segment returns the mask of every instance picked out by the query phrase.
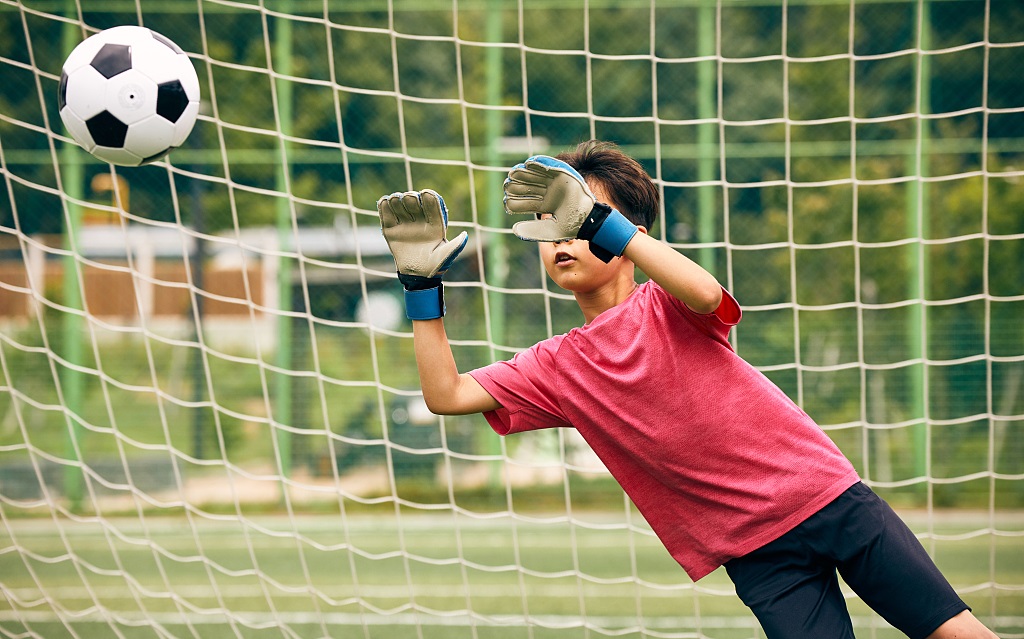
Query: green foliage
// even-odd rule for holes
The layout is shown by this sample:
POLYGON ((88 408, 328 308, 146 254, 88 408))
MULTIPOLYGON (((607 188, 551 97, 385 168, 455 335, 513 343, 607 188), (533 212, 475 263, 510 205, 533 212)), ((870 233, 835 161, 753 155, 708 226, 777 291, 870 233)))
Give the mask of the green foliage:
MULTIPOLYGON (((578 311, 544 280, 532 246, 508 240, 497 187, 508 166, 523 158, 496 147, 499 136, 549 140, 552 154, 591 136, 612 139, 639 159, 664 188, 659 236, 711 268, 748 311, 735 336, 739 353, 765 369, 859 460, 886 447, 911 451, 884 472, 897 479, 914 475, 922 454, 909 430, 881 443, 846 436, 845 425, 862 422, 874 427, 928 419, 944 421, 930 433, 932 472, 939 477, 976 471, 955 460, 985 458, 984 396, 1007 414, 1021 414, 1013 383, 1019 372, 1024 193, 1016 173, 1024 163, 1024 79, 1019 70, 1024 3, 964 0, 924 3, 909 0, 883 3, 724 3, 620 3, 542 2, 516 3, 322 3, 212 4, 144 3, 145 22, 192 53, 204 93, 204 114, 186 145, 170 156, 175 174, 158 167, 117 170, 130 183, 132 216, 182 224, 211 233, 278 224, 284 211, 300 226, 375 225, 374 202, 383 193, 430 186, 444 193, 455 224, 470 228, 481 249, 452 272, 452 278, 516 291, 489 298, 477 287, 453 288, 450 333, 459 340, 498 340, 497 348, 457 345, 461 368, 475 367, 579 323, 578 311), (1004 358, 989 372, 983 362, 989 354, 1004 358)), ((109 194, 88 191, 90 178, 109 169, 64 144, 54 95, 65 50, 96 29, 138 21, 135 2, 89 3, 81 24, 51 18, 75 3, 32 2, 38 13, 0 5, 0 136, 7 178, 0 202, 0 235, 62 232, 67 204, 58 191, 109 204, 109 194), (72 163, 84 162, 82 184, 69 184, 72 163)), ((271 437, 247 438, 243 415, 266 421, 267 362, 209 356, 199 381, 170 370, 145 378, 165 352, 143 361, 132 348, 101 346, 81 363, 96 372, 110 360, 119 365, 93 374, 82 419, 97 450, 115 451, 120 436, 192 447, 186 428, 137 433, 119 413, 159 415, 156 392, 120 393, 117 407, 104 397, 103 374, 122 384, 195 384, 197 401, 216 401, 219 409, 166 406, 183 421, 210 424, 205 446, 269 456, 271 437)), ((373 393, 342 381, 372 382, 375 357, 386 350, 403 366, 384 366, 382 384, 399 389, 415 388, 408 339, 387 336, 380 344, 334 323, 353 319, 353 294, 317 289, 312 317, 328 324, 296 337, 296 367, 331 379, 324 390, 300 374, 289 381, 306 403, 281 421, 335 428, 373 393)), ((31 350, 6 348, 11 363, 37 371, 25 390, 47 404, 57 390, 45 357, 31 350)), ((41 434, 68 429, 62 413, 33 410, 41 434)), ((1020 453, 1007 453, 1001 472, 1021 473, 1020 453)), ((61 335, 55 330, 49 348, 62 354, 61 335)))

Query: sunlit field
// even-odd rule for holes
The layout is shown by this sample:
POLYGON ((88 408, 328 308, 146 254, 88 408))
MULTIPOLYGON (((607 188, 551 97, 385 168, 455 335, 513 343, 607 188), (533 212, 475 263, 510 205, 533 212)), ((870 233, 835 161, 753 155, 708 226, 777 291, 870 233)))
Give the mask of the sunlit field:
MULTIPOLYGON (((113 519, 102 521, 7 520, 0 563, 7 601, 0 613, 6 637, 32 631, 48 638, 113 636, 114 625, 121 636, 273 637, 277 636, 468 637, 702 636, 727 639, 762 636, 754 620, 735 596, 722 568, 694 585, 646 529, 624 530, 598 515, 588 514, 571 523, 562 518, 472 520, 465 517, 408 514, 397 517, 265 517, 238 521, 197 518, 113 519)), ((1001 581, 1024 582, 1024 513, 942 513, 904 514, 954 585, 983 584, 961 593, 982 619, 1007 637, 1024 633, 1024 592, 994 584, 988 566, 997 566, 1001 581), (993 523, 1003 534, 993 536, 986 531, 993 523)), ((853 597, 849 602, 860 637, 900 637, 853 597)))

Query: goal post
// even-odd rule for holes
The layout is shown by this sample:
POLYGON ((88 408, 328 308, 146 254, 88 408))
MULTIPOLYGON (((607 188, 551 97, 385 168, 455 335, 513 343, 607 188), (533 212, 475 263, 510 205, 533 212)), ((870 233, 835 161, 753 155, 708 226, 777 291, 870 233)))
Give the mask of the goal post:
MULTIPOLYGON (((1012 0, 197 0, 0 0, 0 635, 12 637, 594 637, 762 637, 721 569, 694 584, 667 553, 592 452, 569 430, 497 438, 480 415, 442 418, 429 413, 420 396, 409 321, 375 208, 377 197, 429 187, 445 196, 453 232, 469 231, 469 244, 446 277, 446 327, 460 371, 484 366, 583 323, 574 298, 547 280, 534 245, 514 238, 500 187, 510 167, 535 153, 556 154, 590 138, 611 140, 642 163, 660 189, 663 205, 652 234, 709 269, 740 300, 745 318, 730 336, 736 349, 822 425, 869 484, 899 510, 975 613, 1002 637, 1024 637, 1024 330, 1024 75, 1024 6, 1012 0), (187 143, 153 164, 128 169, 103 163, 76 147, 56 111, 62 60, 82 38, 122 23, 154 28, 186 50, 199 75, 204 103, 187 143)), ((849 592, 858 635, 899 636, 849 592)))

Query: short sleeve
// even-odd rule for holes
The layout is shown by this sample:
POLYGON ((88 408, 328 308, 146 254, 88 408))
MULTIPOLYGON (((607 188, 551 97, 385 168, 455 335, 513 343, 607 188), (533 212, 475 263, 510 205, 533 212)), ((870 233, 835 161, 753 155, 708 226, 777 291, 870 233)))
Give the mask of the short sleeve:
POLYGON ((556 362, 557 350, 562 336, 543 341, 507 361, 502 361, 468 372, 501 406, 498 410, 483 413, 489 424, 500 435, 570 425, 559 406, 556 381, 558 374, 556 362))
POLYGON ((728 343, 728 338, 732 327, 738 324, 742 317, 742 311, 737 301, 726 289, 722 288, 722 298, 717 308, 710 313, 705 314, 697 313, 662 288, 658 287, 658 291, 661 296, 668 298, 673 306, 691 323, 704 333, 723 343, 728 343))
POLYGON ((724 325, 730 327, 737 325, 740 321, 742 317, 742 311, 738 303, 728 290, 722 289, 722 299, 718 307, 712 314, 724 325))

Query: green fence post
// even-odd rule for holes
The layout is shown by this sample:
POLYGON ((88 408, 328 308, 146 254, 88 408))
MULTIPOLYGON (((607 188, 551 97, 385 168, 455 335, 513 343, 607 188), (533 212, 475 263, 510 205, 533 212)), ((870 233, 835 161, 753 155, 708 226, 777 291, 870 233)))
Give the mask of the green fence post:
MULTIPOLYGON (((81 153, 75 143, 66 143, 60 150, 62 187, 67 196, 64 201, 65 211, 65 227, 63 237, 63 247, 67 252, 62 259, 63 303, 69 309, 84 310, 81 284, 78 274, 76 251, 78 245, 77 236, 81 224, 82 208, 78 203, 84 196, 84 170, 81 153)), ((84 432, 77 420, 81 418, 84 398, 84 381, 81 373, 65 365, 60 371, 59 379, 67 427, 65 451, 67 462, 63 470, 63 489, 72 510, 80 509, 83 490, 83 476, 79 451, 84 432)), ((66 312, 61 315, 63 355, 67 362, 73 365, 82 363, 82 344, 83 316, 75 312, 66 312)), ((66 22, 62 30, 62 50, 67 56, 81 40, 81 32, 76 23, 66 22)), ((68 16, 76 16, 74 2, 68 2, 65 9, 68 16)))
MULTIPOLYGON (((714 187, 705 184, 714 179, 717 157, 715 141, 717 126, 709 123, 698 124, 698 178, 702 185, 697 189, 698 205, 697 241, 703 244, 713 242, 715 237, 715 208, 714 187)), ((698 63, 698 79, 697 96, 698 118, 703 121, 716 118, 717 80, 717 63, 713 60, 698 63)), ((702 57, 714 55, 716 34, 715 21, 715 0, 703 0, 698 9, 698 55, 702 57)), ((709 245, 699 248, 698 261, 710 273, 715 274, 715 249, 709 245)))

